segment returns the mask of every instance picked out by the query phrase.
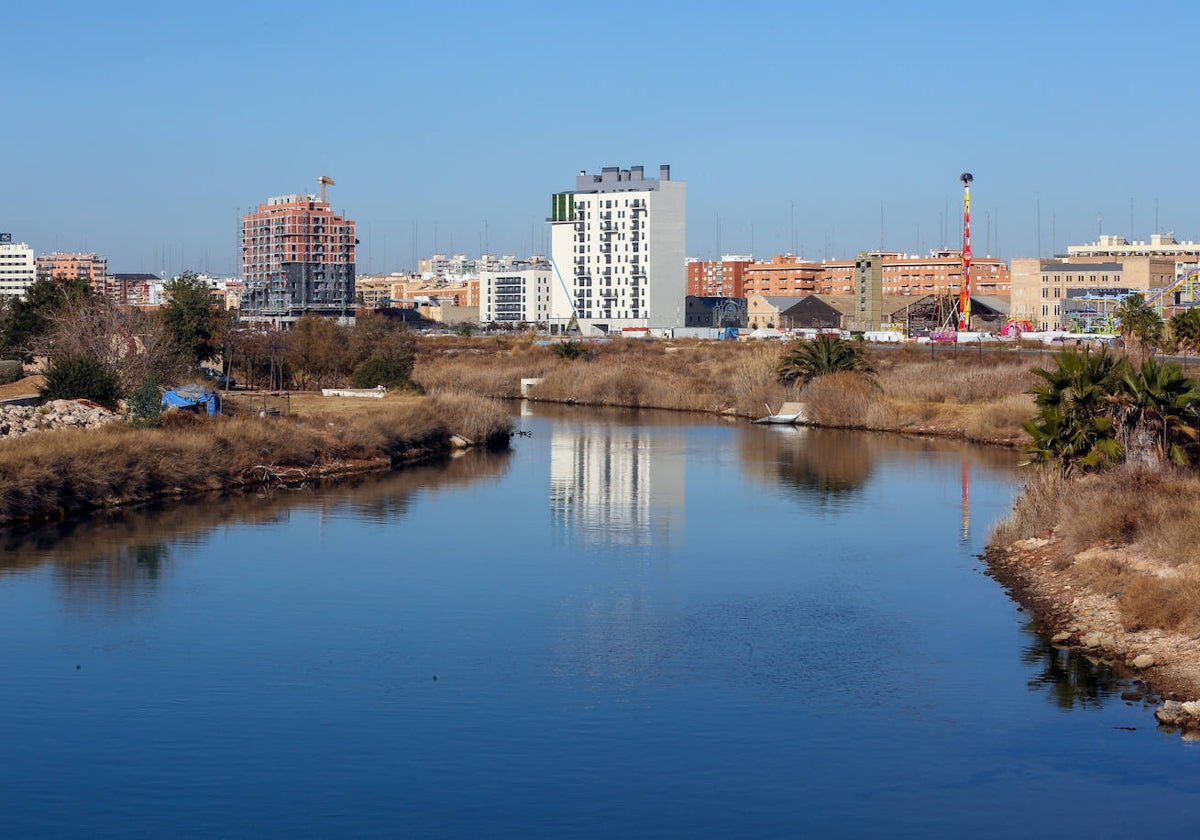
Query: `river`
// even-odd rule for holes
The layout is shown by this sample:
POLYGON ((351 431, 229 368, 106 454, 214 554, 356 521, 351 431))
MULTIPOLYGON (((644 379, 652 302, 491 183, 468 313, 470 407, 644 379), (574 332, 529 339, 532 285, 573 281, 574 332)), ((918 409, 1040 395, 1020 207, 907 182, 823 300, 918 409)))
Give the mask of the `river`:
POLYGON ((1020 479, 1016 454, 950 443, 833 431, 766 428, 684 415, 525 406, 510 453, 470 453, 453 461, 316 487, 224 496, 90 517, 68 525, 6 532, 0 543, 0 836, 511 836, 586 837, 1005 836, 1191 834, 1200 793, 1196 746, 1155 728, 1151 703, 1133 698, 1134 685, 1093 662, 1050 647, 977 559, 992 524, 1008 510, 1020 479))

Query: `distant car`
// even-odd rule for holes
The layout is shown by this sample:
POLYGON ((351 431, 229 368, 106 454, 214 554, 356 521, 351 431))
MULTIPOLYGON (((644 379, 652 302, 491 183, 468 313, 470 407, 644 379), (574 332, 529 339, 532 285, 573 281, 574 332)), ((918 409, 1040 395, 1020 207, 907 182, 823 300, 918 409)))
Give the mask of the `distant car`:
POLYGON ((218 370, 210 367, 200 367, 200 373, 204 378, 215 383, 220 388, 227 389, 231 389, 236 386, 236 382, 234 378, 225 374, 218 370))

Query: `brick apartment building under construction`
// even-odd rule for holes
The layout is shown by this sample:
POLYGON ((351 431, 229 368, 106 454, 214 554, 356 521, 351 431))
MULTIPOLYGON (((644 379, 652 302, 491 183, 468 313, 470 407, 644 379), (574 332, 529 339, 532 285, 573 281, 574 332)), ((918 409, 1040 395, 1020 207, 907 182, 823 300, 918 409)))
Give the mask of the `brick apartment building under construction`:
POLYGON ((327 201, 312 194, 294 194, 269 199, 243 218, 242 250, 245 287, 242 311, 243 318, 287 324, 309 313, 347 318, 355 313, 355 222, 333 213, 327 201))

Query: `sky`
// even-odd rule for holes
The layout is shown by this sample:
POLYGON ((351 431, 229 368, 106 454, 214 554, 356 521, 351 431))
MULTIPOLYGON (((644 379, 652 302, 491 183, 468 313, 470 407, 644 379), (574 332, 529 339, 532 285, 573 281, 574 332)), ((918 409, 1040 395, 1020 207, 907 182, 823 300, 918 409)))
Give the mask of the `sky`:
POLYGON ((1200 23, 1200 5, 1193 2, 860 2, 506 2, 143 2, 8 0, 3 11, 0 228, 38 251, 93 251, 107 255, 111 272, 240 271, 239 217, 270 196, 318 191, 317 176, 331 175, 330 202, 358 223, 358 272, 406 271, 433 252, 524 254, 548 251, 550 194, 573 188, 577 172, 641 165, 653 176, 664 162, 688 187, 688 255, 797 253, 809 258, 847 258, 876 247, 913 253, 961 245, 962 171, 972 171, 972 243, 975 256, 1047 256, 1106 233, 1146 240, 1155 231, 1200 240, 1196 183, 1197 91, 1191 35, 1200 23))

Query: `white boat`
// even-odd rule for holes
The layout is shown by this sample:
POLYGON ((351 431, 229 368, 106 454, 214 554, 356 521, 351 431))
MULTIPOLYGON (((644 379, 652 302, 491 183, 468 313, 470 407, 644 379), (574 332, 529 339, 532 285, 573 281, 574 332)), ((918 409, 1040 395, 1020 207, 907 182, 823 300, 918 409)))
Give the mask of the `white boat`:
POLYGON ((802 403, 788 402, 781 406, 779 412, 774 412, 768 403, 766 407, 768 414, 764 417, 754 420, 755 424, 780 425, 795 425, 803 419, 804 412, 802 403))

